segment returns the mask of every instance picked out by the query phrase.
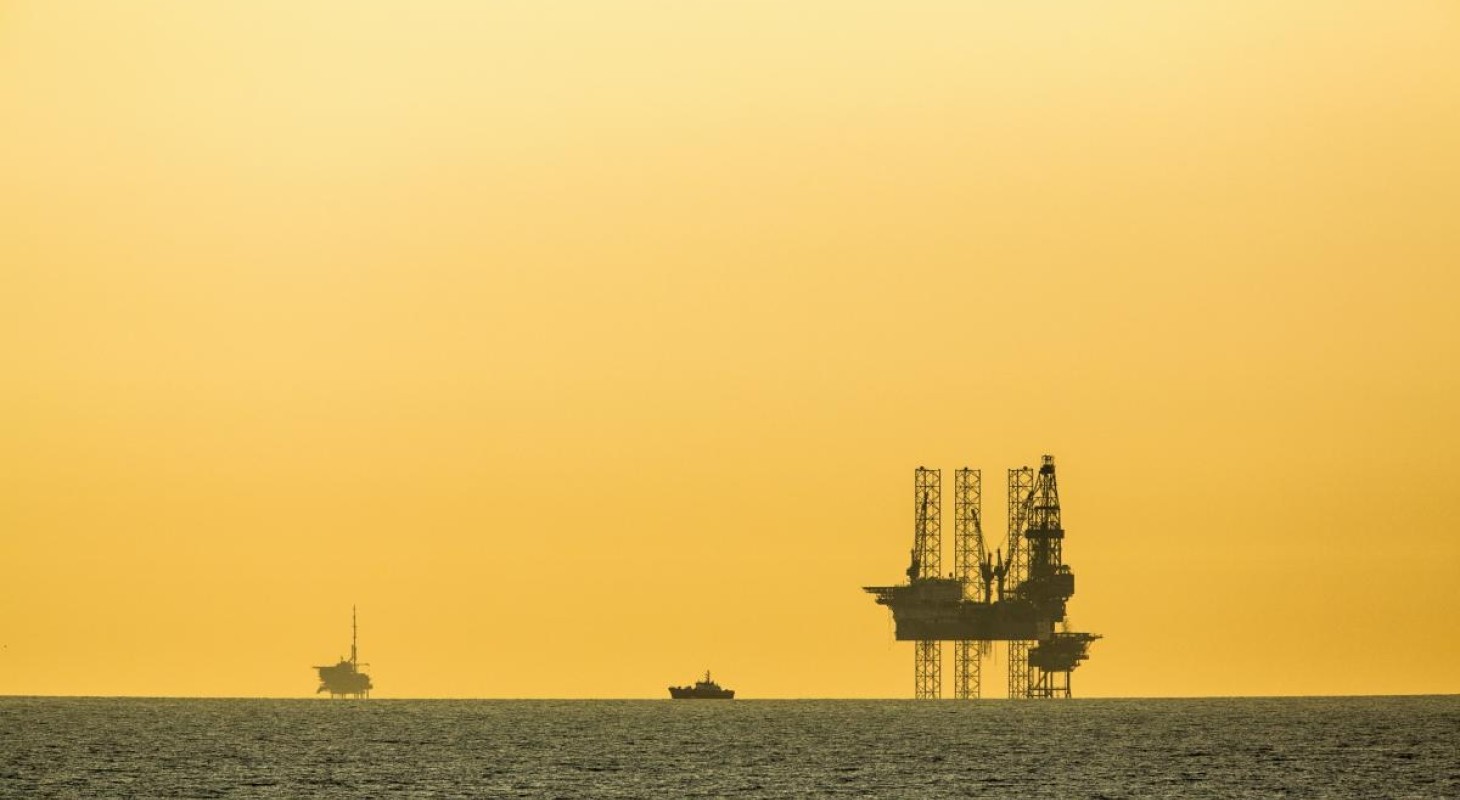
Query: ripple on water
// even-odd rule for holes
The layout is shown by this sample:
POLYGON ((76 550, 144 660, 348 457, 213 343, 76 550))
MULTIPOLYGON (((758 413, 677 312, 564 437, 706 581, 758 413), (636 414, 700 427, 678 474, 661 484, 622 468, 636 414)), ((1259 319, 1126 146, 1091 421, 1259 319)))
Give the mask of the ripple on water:
POLYGON ((0 797, 484 797, 782 797, 837 796, 1154 798, 1159 797, 1460 797, 1460 698, 1454 697, 1194 700, 1084 700, 1053 702, 748 701, 720 704, 687 704, 668 701, 370 701, 368 705, 312 700, 288 701, 0 698, 0 797))

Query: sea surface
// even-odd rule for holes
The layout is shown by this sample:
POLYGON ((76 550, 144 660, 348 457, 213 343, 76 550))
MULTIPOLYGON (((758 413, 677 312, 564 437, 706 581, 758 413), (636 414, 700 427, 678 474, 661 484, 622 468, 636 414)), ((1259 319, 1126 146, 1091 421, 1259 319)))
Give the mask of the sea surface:
POLYGON ((592 798, 768 797, 1213 798, 1460 798, 1460 696, 1426 697, 987 701, 490 701, 0 698, 0 797, 457 798, 533 797, 592 798))

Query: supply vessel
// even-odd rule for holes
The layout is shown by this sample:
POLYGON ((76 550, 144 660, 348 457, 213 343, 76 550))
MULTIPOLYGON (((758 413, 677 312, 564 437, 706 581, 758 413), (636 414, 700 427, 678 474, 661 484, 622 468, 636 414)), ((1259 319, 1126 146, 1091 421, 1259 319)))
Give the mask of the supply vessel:
POLYGON ((703 680, 698 681, 692 686, 670 686, 669 690, 672 699, 733 699, 735 694, 734 690, 723 688, 711 679, 708 669, 703 680))

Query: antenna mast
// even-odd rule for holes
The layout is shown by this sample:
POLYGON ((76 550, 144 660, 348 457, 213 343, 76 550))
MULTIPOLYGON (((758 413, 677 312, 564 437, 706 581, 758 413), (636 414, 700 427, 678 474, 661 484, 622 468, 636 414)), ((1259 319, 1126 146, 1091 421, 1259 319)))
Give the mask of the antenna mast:
POLYGON ((357 630, 356 607, 352 604, 352 636, 351 657, 350 661, 352 665, 357 665, 358 660, 357 655, 357 630))

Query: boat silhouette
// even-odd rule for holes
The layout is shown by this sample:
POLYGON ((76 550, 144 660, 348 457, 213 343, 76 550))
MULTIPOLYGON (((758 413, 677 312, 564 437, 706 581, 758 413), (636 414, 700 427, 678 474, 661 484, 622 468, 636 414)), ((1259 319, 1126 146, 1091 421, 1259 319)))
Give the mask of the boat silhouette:
POLYGON ((707 669, 704 679, 696 682, 693 686, 668 686, 672 699, 733 699, 735 694, 734 690, 723 688, 713 681, 707 669))

